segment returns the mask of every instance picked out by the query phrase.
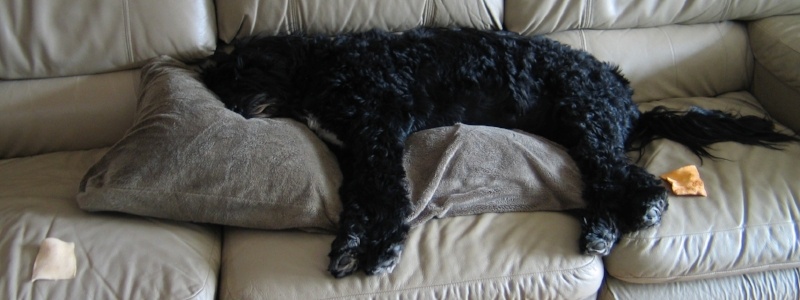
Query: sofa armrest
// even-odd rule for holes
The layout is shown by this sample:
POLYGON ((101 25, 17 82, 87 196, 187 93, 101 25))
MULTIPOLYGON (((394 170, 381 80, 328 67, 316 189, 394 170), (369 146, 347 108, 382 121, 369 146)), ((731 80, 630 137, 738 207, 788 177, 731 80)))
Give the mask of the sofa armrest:
POLYGON ((796 132, 800 132, 800 15, 772 17, 751 22, 748 27, 751 46, 755 59, 753 83, 751 90, 772 117, 796 132))

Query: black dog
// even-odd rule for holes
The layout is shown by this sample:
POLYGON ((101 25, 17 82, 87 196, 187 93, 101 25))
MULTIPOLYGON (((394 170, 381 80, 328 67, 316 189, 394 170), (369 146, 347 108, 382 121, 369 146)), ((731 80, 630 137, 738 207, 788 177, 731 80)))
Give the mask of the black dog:
POLYGON ((656 225, 667 206, 667 194, 657 178, 631 162, 625 152, 659 137, 675 139, 699 154, 708 155, 704 147, 714 142, 731 141, 773 147, 779 142, 798 141, 797 137, 774 132, 773 123, 763 118, 734 116, 723 112, 693 109, 688 112, 675 112, 661 108, 641 114, 631 99, 632 91, 628 82, 614 66, 598 61, 589 54, 542 37, 524 37, 502 32, 486 32, 464 29, 418 29, 399 35, 376 31, 332 37, 314 36, 288 36, 253 38, 239 43, 231 53, 218 52, 203 70, 203 79, 228 107, 246 117, 290 117, 307 123, 336 152, 344 178, 340 191, 343 207, 339 232, 331 247, 329 271, 337 278, 361 269, 370 274, 390 272, 398 262, 408 230, 405 221, 411 210, 401 162, 405 139, 415 131, 459 122, 520 129, 543 136, 565 146, 581 171, 588 208, 584 214, 580 247, 584 253, 606 255, 621 234, 656 225))

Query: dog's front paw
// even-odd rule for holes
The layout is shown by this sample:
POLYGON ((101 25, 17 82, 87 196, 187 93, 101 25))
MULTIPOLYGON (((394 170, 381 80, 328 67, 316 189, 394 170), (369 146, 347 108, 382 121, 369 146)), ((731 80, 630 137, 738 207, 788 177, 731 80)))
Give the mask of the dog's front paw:
POLYGON ((605 256, 609 254, 613 246, 620 236, 620 231, 611 219, 611 218, 588 217, 583 219, 582 230, 583 230, 580 241, 580 249, 584 254, 605 256))

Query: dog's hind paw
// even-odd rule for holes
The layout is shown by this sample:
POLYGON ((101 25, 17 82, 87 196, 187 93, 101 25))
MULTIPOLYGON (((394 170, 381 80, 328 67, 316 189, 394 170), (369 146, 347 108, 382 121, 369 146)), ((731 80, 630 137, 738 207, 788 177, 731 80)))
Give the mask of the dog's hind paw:
POLYGON ((592 255, 607 256, 610 252, 611 248, 611 244, 608 240, 602 239, 587 239, 585 246, 584 244, 584 249, 583 253, 587 255, 592 255))
POLYGON ((632 180, 626 185, 628 188, 625 198, 627 199, 626 209, 619 212, 620 222, 624 232, 634 231, 655 226, 660 224, 663 213, 668 209, 668 194, 666 188, 661 185, 661 180, 648 173, 643 169, 638 168, 628 180, 632 180))
POLYGON ((399 262, 402 254, 403 248, 403 244, 396 244, 391 247, 379 255, 378 255, 376 260, 372 262, 366 262, 367 264, 364 268, 365 273, 368 275, 381 275, 391 273, 395 268, 399 262))
POLYGON ((580 247, 582 252, 587 255, 596 255, 605 256, 609 254, 613 246, 619 237, 620 233, 615 224, 608 220, 600 218, 594 218, 590 219, 584 219, 583 230, 580 242, 580 247))
POLYGON ((401 225, 381 226, 374 227, 384 229, 376 231, 374 238, 364 250, 363 256, 362 267, 366 274, 371 275, 379 275, 389 273, 393 271, 399 262, 405 246, 404 247, 409 227, 406 223, 401 225))
POLYGON ((328 270, 333 276, 337 278, 341 278, 350 275, 358 270, 359 263, 357 258, 354 253, 342 253, 338 255, 330 255, 330 261, 329 265, 328 270))
POLYGON ((359 267, 359 249, 362 239, 356 234, 352 233, 350 234, 340 234, 334 241, 331 247, 331 251, 328 255, 330 259, 328 270, 330 274, 337 278, 341 278, 349 275, 357 271, 359 267))
POLYGON ((638 227, 641 228, 648 228, 660 224, 662 215, 666 209, 667 205, 667 199, 657 199, 650 202, 648 207, 638 227))
POLYGON ((626 206, 631 208, 619 212, 619 221, 625 233, 648 228, 653 227, 661 223, 662 216, 668 207, 668 198, 666 190, 661 186, 651 186, 642 188, 630 197, 630 203, 626 206))

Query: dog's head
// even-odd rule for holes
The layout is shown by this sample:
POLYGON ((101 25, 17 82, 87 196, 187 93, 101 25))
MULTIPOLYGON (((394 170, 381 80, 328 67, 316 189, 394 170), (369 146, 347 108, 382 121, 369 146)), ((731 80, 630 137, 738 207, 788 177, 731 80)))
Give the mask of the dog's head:
POLYGON ((277 86, 268 84, 275 81, 270 81, 270 76, 265 76, 262 70, 256 65, 246 69, 243 62, 223 55, 213 55, 202 68, 201 77, 206 86, 219 97, 225 107, 247 118, 265 118, 274 116, 278 111, 278 99, 266 92, 278 90, 277 86))
POLYGON ((215 53, 207 58, 201 69, 202 80, 210 90, 217 94, 227 108, 236 112, 247 118, 260 118, 282 116, 287 108, 286 99, 292 99, 294 76, 297 66, 305 60, 302 54, 302 37, 262 37, 254 36, 238 40, 232 44, 219 47, 215 53))

